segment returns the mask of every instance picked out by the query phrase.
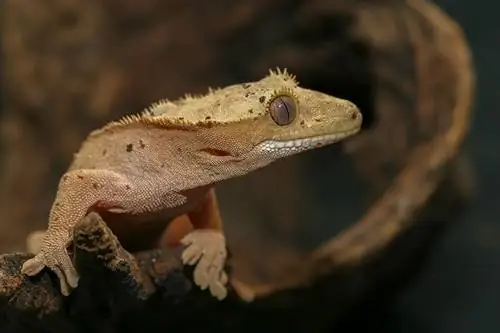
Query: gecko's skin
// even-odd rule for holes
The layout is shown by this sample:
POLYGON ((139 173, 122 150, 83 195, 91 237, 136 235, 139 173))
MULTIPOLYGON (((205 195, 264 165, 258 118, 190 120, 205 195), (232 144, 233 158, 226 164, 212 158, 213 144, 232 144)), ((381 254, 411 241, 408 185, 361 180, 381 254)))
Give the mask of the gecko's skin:
POLYGON ((116 216, 122 230, 146 227, 149 219, 161 220, 165 229, 172 219, 182 214, 187 214, 194 229, 180 241, 186 245, 182 258, 185 264, 195 265, 195 282, 203 288, 209 288, 212 294, 220 299, 225 298, 227 277, 223 268, 226 257, 225 242, 213 186, 225 180, 244 175, 285 157, 340 141, 358 132, 362 122, 361 113, 352 102, 300 87, 294 77, 285 71, 276 70, 259 81, 228 86, 222 89, 210 90, 206 95, 197 97, 188 96, 175 102, 161 101, 139 114, 125 117, 91 133, 83 143, 68 170, 61 178, 55 200, 50 212, 48 228, 36 255, 24 263, 21 272, 32 277, 46 267, 57 274, 62 295, 68 295, 78 284, 79 276, 67 251, 75 224, 91 211, 116 216))

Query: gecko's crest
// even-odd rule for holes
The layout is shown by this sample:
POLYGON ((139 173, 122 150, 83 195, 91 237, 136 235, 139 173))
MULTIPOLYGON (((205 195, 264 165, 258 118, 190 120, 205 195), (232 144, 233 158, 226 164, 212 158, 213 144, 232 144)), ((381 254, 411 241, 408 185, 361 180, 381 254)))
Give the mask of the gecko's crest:
POLYGON ((127 115, 118 120, 109 123, 100 129, 98 129, 91 133, 94 136, 104 133, 109 130, 126 127, 132 125, 146 125, 168 129, 187 131, 195 131, 200 128, 206 128, 214 126, 216 124, 208 122, 201 122, 193 124, 182 119, 177 119, 173 120, 159 116, 151 116, 140 112, 139 114, 127 115))
MULTIPOLYGON (((139 114, 142 116, 154 116, 164 112, 170 107, 175 107, 175 104, 171 101, 165 98, 160 100, 153 103, 145 109, 139 114)), ((125 120, 126 116, 125 117, 121 119, 121 121, 125 120)))
POLYGON ((200 94, 196 94, 186 93, 185 95, 178 99, 175 103, 178 104, 187 103, 204 97, 207 95, 200 94))
POLYGON ((290 81, 294 83, 296 85, 300 84, 299 83, 296 78, 296 76, 288 72, 287 68, 281 69, 278 67, 277 66, 275 70, 269 70, 269 76, 279 78, 286 81, 290 81))

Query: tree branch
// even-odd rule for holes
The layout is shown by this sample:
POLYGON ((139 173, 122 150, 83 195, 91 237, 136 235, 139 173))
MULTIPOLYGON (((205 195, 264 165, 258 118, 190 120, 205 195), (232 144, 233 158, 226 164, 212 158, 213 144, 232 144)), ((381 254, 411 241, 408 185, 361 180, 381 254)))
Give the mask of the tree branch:
POLYGON ((168 309, 168 320, 172 322, 170 326, 175 326, 175 318, 182 318, 183 309, 188 306, 207 308, 219 302, 209 294, 195 286, 191 279, 192 268, 183 266, 180 258, 181 248, 154 250, 131 255, 124 249, 99 215, 93 212, 79 222, 74 232, 74 252, 75 264, 81 276, 79 286, 68 298, 60 294, 57 278, 49 270, 45 270, 35 277, 25 277, 20 272, 20 266, 33 255, 19 253, 0 255, 0 326, 3 332, 73 332, 86 331, 99 332, 103 331, 110 332, 117 317, 135 311, 134 315, 140 318, 142 313, 160 304, 162 309, 168 309))

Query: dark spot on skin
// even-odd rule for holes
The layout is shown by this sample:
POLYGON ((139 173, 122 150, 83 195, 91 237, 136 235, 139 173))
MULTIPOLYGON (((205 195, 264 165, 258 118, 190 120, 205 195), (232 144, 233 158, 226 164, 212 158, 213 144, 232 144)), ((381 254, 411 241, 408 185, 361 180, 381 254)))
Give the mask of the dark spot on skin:
POLYGON ((314 121, 316 122, 320 122, 323 121, 319 118, 315 118, 314 121))
POLYGON ((162 163, 161 166, 161 168, 164 168, 165 167, 165 163, 162 163))
POLYGON ((265 103, 266 97, 265 96, 261 96, 260 98, 259 96, 259 102, 261 103, 265 103))
POLYGON ((207 116, 206 115, 205 120, 210 120, 211 118, 211 116, 207 116))
POLYGON ((218 157, 225 156, 231 156, 231 153, 228 152, 220 149, 207 147, 200 150, 201 151, 205 153, 209 154, 213 156, 220 156, 218 157))
POLYGON ((249 108, 248 113, 252 114, 253 113, 253 109, 250 109, 249 108))
POLYGON ((247 97, 247 98, 251 96, 253 94, 249 92, 247 92, 246 94, 245 92, 245 97, 247 97))
POLYGON ((54 205, 56 207, 60 206, 60 203, 59 202, 55 202, 54 205))
POLYGON ((146 146, 143 141, 144 140, 139 140, 139 145, 141 149, 144 149, 146 146))
POLYGON ((294 121, 296 117, 298 109, 297 103, 294 98, 288 95, 280 95, 275 97, 271 102, 270 100, 269 108, 270 114, 273 120, 277 125, 281 126, 288 125, 294 121))
POLYGON ((94 189, 98 189, 99 187, 100 186, 96 183, 93 183, 92 185, 94 189))
POLYGON ((352 111, 350 115, 350 117, 352 120, 356 120, 358 117, 358 113, 354 111, 352 111))
POLYGON ((177 150, 177 152, 182 152, 182 148, 178 147, 177 150))
POLYGON ((59 216, 58 218, 57 216, 53 218, 53 221, 58 221, 59 220, 59 216))
POLYGON ((126 186, 125 186, 128 191, 131 187, 130 186, 130 185, 126 184, 126 186))
POLYGON ((102 156, 105 156, 107 154, 107 150, 105 148, 102 152, 102 156))
POLYGON ((251 85, 247 83, 243 83, 242 86, 244 89, 248 89, 251 85))
POLYGON ((133 150, 133 144, 127 144, 126 147, 126 151, 128 152, 132 152, 133 150))
POLYGON ((78 180, 79 179, 82 180, 85 178, 83 176, 79 175, 77 175, 78 180))
POLYGON ((178 119, 181 121, 185 120, 184 119, 184 117, 179 117, 178 119))
POLYGON ((301 120, 300 123, 301 126, 304 126, 305 125, 305 121, 303 120, 301 120))
POLYGON ((68 175, 64 175, 62 178, 63 181, 66 181, 68 177, 68 175))

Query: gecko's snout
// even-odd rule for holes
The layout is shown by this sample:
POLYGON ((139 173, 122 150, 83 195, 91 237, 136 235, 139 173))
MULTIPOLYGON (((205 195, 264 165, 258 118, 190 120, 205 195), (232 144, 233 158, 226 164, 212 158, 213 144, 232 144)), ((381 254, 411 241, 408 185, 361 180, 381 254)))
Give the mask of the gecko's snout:
POLYGON ((349 109, 347 113, 348 113, 348 117, 352 120, 355 120, 362 119, 362 115, 359 109, 356 105, 352 104, 349 109))
POLYGON ((346 111, 345 114, 345 118, 350 122, 351 122, 354 127, 361 127, 362 122, 363 120, 363 116, 359 108, 354 103, 350 102, 348 102, 348 103, 345 107, 346 111))

